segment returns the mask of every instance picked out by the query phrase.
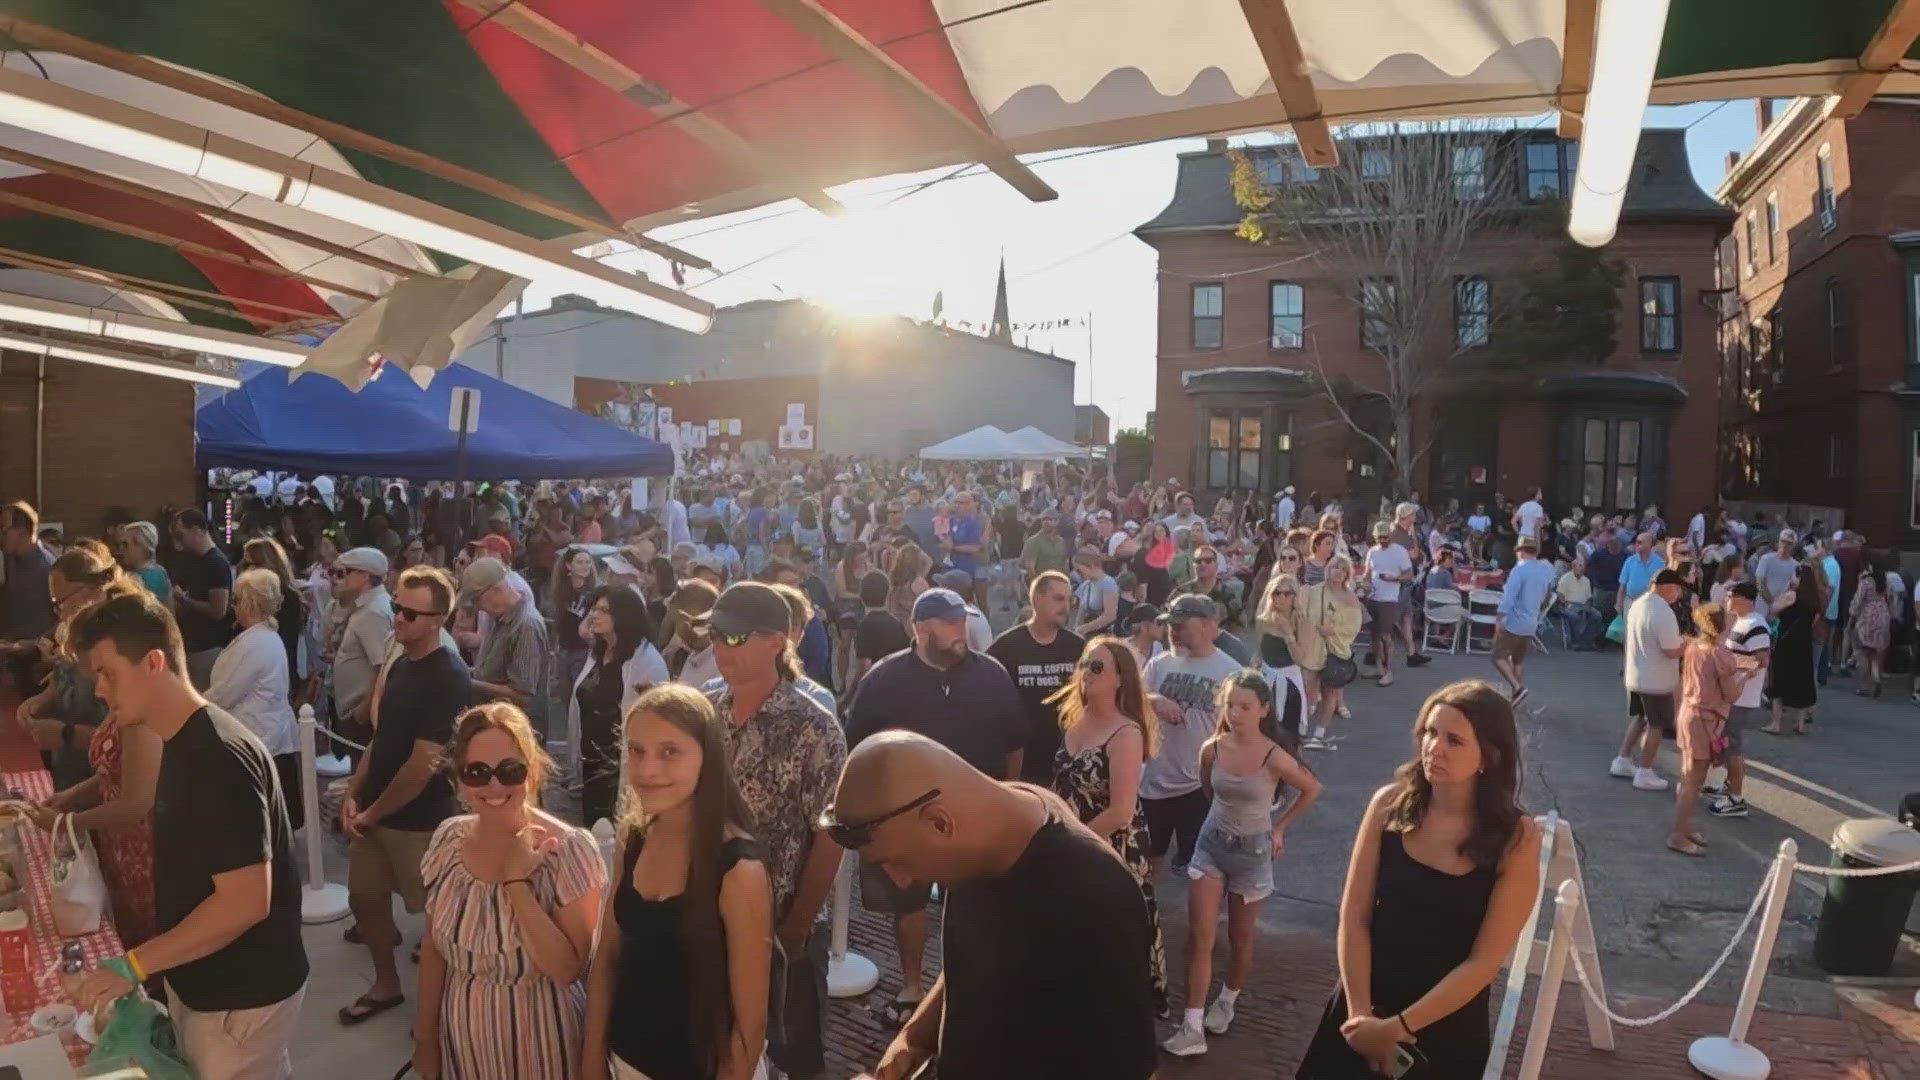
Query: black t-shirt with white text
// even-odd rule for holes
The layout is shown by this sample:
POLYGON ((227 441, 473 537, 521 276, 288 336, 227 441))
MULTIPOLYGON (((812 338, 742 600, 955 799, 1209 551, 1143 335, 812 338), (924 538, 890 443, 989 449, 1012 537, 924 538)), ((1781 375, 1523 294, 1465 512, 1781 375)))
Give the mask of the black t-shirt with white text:
MULTIPOLYGON (((442 647, 415 661, 401 655, 390 667, 380 702, 379 725, 370 744, 367 770, 356 802, 363 809, 372 805, 412 754, 416 740, 444 745, 452 740, 454 719, 465 709, 471 695, 471 676, 467 665, 452 650, 442 647)), ((411 831, 430 831, 459 811, 452 786, 443 769, 436 771, 412 801, 381 819, 380 826, 411 831)))
POLYGON ((153 809, 154 893, 159 931, 170 931, 213 894, 215 876, 268 862, 272 885, 267 916, 217 951, 163 972, 169 988, 190 1008, 203 1013, 258 1008, 284 1001, 303 986, 309 970, 301 935, 301 905, 285 799, 272 758, 246 726, 215 706, 203 706, 164 744, 153 809))
POLYGON ((1023 759, 1023 779, 1042 784, 1052 781, 1055 754, 1062 740, 1057 706, 1045 701, 1068 681, 1085 648, 1085 640, 1067 629, 1059 629, 1050 643, 1039 645, 1024 622, 999 635, 987 652, 1006 669, 1013 679, 1026 716, 1026 747, 1023 759))
POLYGON ((1049 797, 1054 816, 1035 833, 1018 861, 1002 876, 955 883, 949 889, 943 931, 945 998, 938 1066, 941 1080, 1146 1080, 1157 1067, 1149 954, 1152 931, 1145 900, 1136 881, 1109 845, 1077 823, 1069 824, 1067 809, 1049 797))

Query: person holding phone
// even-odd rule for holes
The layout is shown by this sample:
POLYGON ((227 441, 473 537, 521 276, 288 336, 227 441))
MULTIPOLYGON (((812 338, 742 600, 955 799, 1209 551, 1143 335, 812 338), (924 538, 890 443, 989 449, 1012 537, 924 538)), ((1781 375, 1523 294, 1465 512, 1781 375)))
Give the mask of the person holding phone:
POLYGON ((1361 1080, 1381 1076, 1421 1079, 1480 1075, 1490 1053, 1489 988, 1528 920, 1539 885, 1540 830, 1517 800, 1522 765, 1512 707, 1505 696, 1485 682, 1470 679, 1443 686, 1426 700, 1413 727, 1414 756, 1372 797, 1354 844, 1341 904, 1337 946, 1340 982, 1322 1017, 1295 1080, 1361 1080))

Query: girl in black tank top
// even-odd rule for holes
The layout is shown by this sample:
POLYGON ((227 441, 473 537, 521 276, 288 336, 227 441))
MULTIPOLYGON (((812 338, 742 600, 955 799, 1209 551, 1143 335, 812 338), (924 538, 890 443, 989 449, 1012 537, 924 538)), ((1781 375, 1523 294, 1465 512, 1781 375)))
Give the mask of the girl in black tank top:
POLYGON ((612 925, 602 926, 589 984, 583 1055, 590 1074, 619 1078, 639 1074, 653 1080, 710 1080, 728 1062, 758 1063, 765 1044, 771 940, 771 898, 763 851, 744 831, 749 819, 728 768, 718 719, 706 698, 691 687, 671 683, 647 690, 635 703, 624 725, 621 872, 611 892, 612 925), (744 959, 748 970, 733 979, 736 963, 744 959), (743 957, 732 955, 736 947, 751 950, 743 957))

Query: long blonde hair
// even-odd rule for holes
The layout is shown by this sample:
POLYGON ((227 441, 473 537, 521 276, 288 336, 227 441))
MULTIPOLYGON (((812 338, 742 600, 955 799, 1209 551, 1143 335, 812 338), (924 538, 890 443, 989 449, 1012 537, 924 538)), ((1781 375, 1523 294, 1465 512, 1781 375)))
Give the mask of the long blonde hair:
POLYGON ((1063 731, 1071 729, 1083 719, 1087 710, 1085 691, 1086 671, 1084 660, 1099 650, 1105 650, 1116 671, 1119 682, 1115 697, 1117 709, 1123 717, 1138 727, 1143 737, 1144 757, 1151 758, 1157 753, 1159 738, 1157 715, 1146 704, 1147 697, 1139 661, 1124 639, 1110 635, 1100 635, 1089 641, 1081 654, 1083 663, 1077 664, 1070 679, 1044 701, 1057 707, 1060 725, 1063 731))
POLYGON ((1354 590, 1354 578, 1355 570, 1353 560, 1347 556, 1337 554, 1328 560, 1326 568, 1326 580, 1323 587, 1327 594, 1335 597, 1338 603, 1358 603, 1358 597, 1354 590), (1332 587, 1332 576, 1336 568, 1343 570, 1346 574, 1344 585, 1337 589, 1332 587))
POLYGON ((1274 594, 1284 586, 1294 593, 1294 616, 1299 615, 1301 585, 1297 578, 1288 572, 1275 575, 1261 598, 1255 622, 1260 630, 1290 639, 1295 635, 1295 623, 1293 619, 1283 619, 1274 609, 1274 594))

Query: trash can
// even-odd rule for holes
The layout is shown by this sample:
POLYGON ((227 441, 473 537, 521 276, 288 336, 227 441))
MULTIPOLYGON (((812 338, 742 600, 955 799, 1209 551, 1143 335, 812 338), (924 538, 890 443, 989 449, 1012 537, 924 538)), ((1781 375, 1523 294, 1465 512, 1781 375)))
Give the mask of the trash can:
MULTIPOLYGON (((1865 877, 1829 877, 1815 940, 1815 961, 1831 974, 1857 976, 1888 976, 1920 881, 1920 871, 1865 877)), ((1831 866, 1839 868, 1885 867, 1920 862, 1920 832, 1891 819, 1856 819, 1843 822, 1833 832, 1831 866)))

